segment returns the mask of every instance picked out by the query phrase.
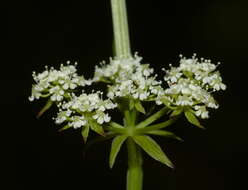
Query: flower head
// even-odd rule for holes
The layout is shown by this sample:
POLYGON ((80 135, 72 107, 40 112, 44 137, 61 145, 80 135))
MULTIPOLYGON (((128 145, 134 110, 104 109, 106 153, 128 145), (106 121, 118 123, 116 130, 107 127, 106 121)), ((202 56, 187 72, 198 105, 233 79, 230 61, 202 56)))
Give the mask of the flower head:
POLYGON ((77 87, 80 86, 90 85, 91 81, 90 80, 86 80, 83 76, 78 76, 76 72, 76 62, 75 65, 69 65, 70 61, 65 67, 62 63, 59 70, 55 70, 53 67, 49 69, 46 66, 46 70, 41 73, 37 74, 33 71, 33 77, 36 84, 33 85, 32 89, 32 93, 28 100, 33 101, 34 99, 38 99, 41 97, 50 97, 51 101, 57 101, 57 102, 61 101, 72 91, 77 87))
POLYGON ((157 102, 161 102, 162 98, 165 102, 165 97, 166 99, 167 105, 171 106, 192 107, 195 111, 196 115, 202 118, 208 118, 208 112, 206 109, 207 107, 217 109, 218 105, 212 95, 213 92, 227 89, 226 88, 226 84, 222 83, 222 79, 219 72, 215 70, 218 67, 214 64, 212 64, 210 60, 202 59, 197 59, 195 55, 192 58, 188 59, 181 57, 180 63, 179 67, 171 67, 171 69, 166 72, 164 79, 168 84, 169 88, 165 89, 163 94, 157 97, 157 102))
POLYGON ((154 70, 148 66, 150 64, 141 64, 142 58, 136 55, 134 57, 126 58, 110 59, 110 63, 106 65, 102 65, 102 67, 96 67, 94 81, 103 81, 109 83, 108 93, 107 95, 110 99, 114 99, 116 97, 123 97, 141 100, 142 101, 151 99, 158 94, 163 92, 161 85, 160 87, 161 81, 156 81, 156 76, 153 75, 154 70))
POLYGON ((71 100, 67 102, 65 102, 59 105, 60 109, 60 111, 55 119, 56 124, 60 124, 67 121, 69 126, 73 126, 74 128, 78 128, 82 126, 89 125, 92 120, 93 120, 99 124, 103 124, 105 122, 109 122, 111 118, 106 111, 117 107, 117 105, 113 103, 110 99, 103 100, 101 97, 101 92, 91 93, 92 94, 87 94, 83 92, 80 96, 75 96, 73 93, 71 100))

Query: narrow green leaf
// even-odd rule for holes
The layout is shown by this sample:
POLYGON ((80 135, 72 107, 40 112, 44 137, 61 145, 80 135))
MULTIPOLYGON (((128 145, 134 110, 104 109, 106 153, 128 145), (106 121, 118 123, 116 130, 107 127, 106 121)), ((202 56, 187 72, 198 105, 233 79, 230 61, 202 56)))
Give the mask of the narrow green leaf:
POLYGON ((180 115, 183 111, 183 110, 184 109, 180 108, 175 110, 170 114, 170 117, 172 117, 180 115))
POLYGON ((54 102, 49 99, 45 105, 39 112, 36 117, 36 118, 40 118, 53 104, 53 103, 54 102))
POLYGON ((104 135, 106 136, 98 136, 91 140, 86 143, 84 147, 83 153, 84 157, 86 155, 86 151, 93 145, 97 143, 105 141, 110 139, 116 136, 117 135, 112 132, 108 132, 104 135))
POLYGON ((184 112, 185 116, 190 123, 200 128, 205 129, 200 123, 196 116, 189 110, 187 110, 184 112))
POLYGON ((109 162, 110 168, 112 168, 115 162, 115 160, 118 154, 123 143, 127 138, 127 136, 123 135, 119 136, 117 136, 113 139, 111 147, 110 157, 109 158, 109 162))
POLYGON ((104 126, 104 130, 105 130, 117 133, 122 134, 126 132, 126 129, 124 128, 116 128, 110 125, 106 125, 108 126, 104 126))
POLYGON ((133 99, 130 99, 129 104, 129 109, 131 110, 135 107, 135 103, 133 99))
POLYGON ((87 141, 87 140, 89 133, 89 129, 90 129, 89 125, 85 125, 87 126, 82 127, 82 129, 81 133, 83 137, 85 144, 87 141))
POLYGON ((161 100, 164 104, 165 106, 173 110, 174 110, 178 107, 174 107, 170 105, 172 103, 166 98, 162 98, 161 100))
POLYGON ((124 133, 126 131, 124 127, 121 125, 115 122, 112 121, 108 123, 110 125, 105 126, 104 129, 114 132, 119 133, 124 133))
POLYGON ((169 167, 173 168, 173 164, 172 163, 165 154, 160 147, 151 137, 145 135, 143 136, 134 136, 132 137, 137 144, 149 155, 156 160, 161 162, 169 167))
POLYGON ((137 131, 137 132, 142 133, 146 133, 147 131, 151 131, 160 129, 165 128, 171 125, 175 122, 177 121, 178 117, 173 117, 168 120, 164 122, 152 125, 142 128, 138 128, 137 131))
POLYGON ((135 107, 137 110, 138 111, 144 114, 146 113, 146 112, 140 101, 136 101, 135 103, 135 107))
POLYGON ((115 122, 111 121, 110 123, 109 121, 109 125, 115 128, 123 129, 124 127, 121 125, 115 122))
POLYGON ((162 136, 176 139, 180 141, 184 141, 179 137, 177 136, 173 133, 168 131, 160 130, 155 130, 146 132, 148 134, 162 136))
POLYGON ((157 106, 155 103, 154 105, 152 105, 148 111, 147 113, 146 111, 146 116, 150 116, 154 111, 157 106))
POLYGON ((97 133, 103 136, 105 135, 104 132, 103 127, 96 122, 91 120, 89 120, 90 129, 91 129, 97 133))
POLYGON ((65 125, 65 126, 58 130, 60 132, 70 128, 72 127, 68 125, 65 125))
POLYGON ((165 107, 163 108, 157 112, 150 116, 148 118, 141 122, 137 125, 136 124, 136 128, 144 128, 152 123, 164 115, 165 115, 168 110, 168 109, 169 108, 165 107))

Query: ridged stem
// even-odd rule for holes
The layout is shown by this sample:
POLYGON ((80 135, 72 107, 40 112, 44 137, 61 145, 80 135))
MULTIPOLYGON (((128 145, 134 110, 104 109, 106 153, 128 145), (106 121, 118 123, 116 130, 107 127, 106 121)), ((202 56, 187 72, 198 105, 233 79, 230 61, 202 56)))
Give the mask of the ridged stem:
POLYGON ((111 0, 112 16, 113 23, 114 41, 114 48, 115 56, 118 58, 124 58, 131 57, 131 52, 129 36, 128 21, 127 17, 126 0, 111 0))
POLYGON ((140 150, 140 149, 135 143, 132 138, 129 137, 127 140, 128 158, 128 163, 127 180, 127 184, 126 189, 129 190, 142 190, 143 180, 142 160, 142 156, 140 150))
MULTIPOLYGON (((128 21, 127 17, 126 0, 111 0, 112 16, 113 23, 114 41, 114 46, 115 58, 127 58, 132 56, 131 52, 129 36, 128 21)), ((128 158, 127 184, 127 190, 142 190, 143 179, 142 160, 142 156, 139 148, 132 139, 130 136, 127 140, 128 158)), ((126 109, 125 114, 125 127, 130 128, 130 133, 133 131, 132 128, 135 127, 136 113, 126 109)))

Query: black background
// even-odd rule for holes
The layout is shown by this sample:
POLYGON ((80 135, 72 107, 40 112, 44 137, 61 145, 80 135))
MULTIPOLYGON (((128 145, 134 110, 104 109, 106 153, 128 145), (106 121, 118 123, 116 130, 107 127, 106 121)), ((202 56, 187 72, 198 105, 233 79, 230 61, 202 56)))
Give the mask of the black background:
MULTIPOLYGON (((45 65, 56 67, 67 60, 78 61, 79 73, 91 78, 96 64, 112 55, 112 29, 110 4, 109 0, 90 0, 76 3, 69 1, 51 4, 40 1, 22 2, 9 5, 8 12, 8 42, 10 46, 7 64, 1 64, 1 72, 2 118, 3 128, 11 129, 3 139, 7 147, 7 167, 10 172, 11 184, 19 188, 46 189, 50 188, 59 189, 64 187, 68 189, 125 189, 126 153, 123 149, 113 170, 108 169, 109 142, 93 145, 83 158, 83 152, 84 145, 79 132, 71 130, 59 134, 55 125, 51 119, 53 115, 51 111, 38 121, 35 117, 43 102, 30 103, 27 98, 30 94, 33 70, 39 72, 43 70, 45 65)), ((217 95, 220 106, 219 110, 212 112, 210 119, 202 122, 208 130, 203 131, 193 127, 183 120, 175 126, 177 133, 186 141, 182 143, 171 140, 158 139, 162 146, 176 166, 174 171, 144 155, 144 190, 154 189, 159 190, 165 189, 218 190, 243 188, 247 178, 246 174, 248 153, 247 146, 247 111, 246 84, 248 57, 248 25, 247 0, 169 1, 127 0, 132 50, 137 52, 158 71, 162 67, 168 67, 168 63, 177 63, 179 53, 189 57, 196 52, 200 57, 211 58, 213 62, 223 62, 219 68, 228 87, 226 91, 217 95)))

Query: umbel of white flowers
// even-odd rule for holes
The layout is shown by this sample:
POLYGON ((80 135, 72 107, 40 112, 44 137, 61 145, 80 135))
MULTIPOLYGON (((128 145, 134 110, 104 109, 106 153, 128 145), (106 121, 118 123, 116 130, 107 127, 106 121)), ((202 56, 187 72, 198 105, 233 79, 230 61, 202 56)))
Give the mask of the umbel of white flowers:
POLYGON ((76 73, 76 64, 72 65, 68 62, 65 67, 62 63, 60 70, 46 68, 44 72, 37 74, 34 71, 33 76, 35 83, 32 88, 32 93, 29 99, 31 101, 42 98, 48 98, 59 107, 59 111, 55 120, 55 124, 67 123, 66 128, 70 127, 77 128, 83 127, 85 140, 87 139, 89 128, 100 134, 103 134, 102 124, 110 122, 112 118, 107 111, 117 107, 118 103, 117 98, 126 98, 133 101, 138 111, 145 112, 141 102, 150 101, 157 105, 163 104, 172 110, 174 110, 171 115, 178 115, 187 107, 195 116, 204 119, 209 117, 208 108, 218 109, 218 105, 213 96, 214 92, 226 89, 226 85, 222 82, 221 74, 216 70, 218 65, 213 64, 210 60, 202 59, 197 59, 195 55, 188 59, 180 55, 180 62, 178 67, 170 66, 169 70, 162 69, 166 72, 163 80, 158 80, 154 70, 147 64, 141 64, 142 58, 136 54, 132 57, 128 58, 110 59, 109 64, 102 63, 95 67, 95 73, 93 79, 86 79, 76 73), (82 88, 98 82, 103 82, 107 84, 107 91, 106 95, 107 99, 103 99, 102 92, 99 91, 88 94, 83 91, 77 96, 75 92, 80 86, 82 88))
POLYGON ((71 92, 76 88, 80 86, 92 85, 91 84, 91 80, 87 80, 82 76, 78 76, 76 68, 77 62, 73 65, 70 65, 70 61, 67 61, 67 65, 65 67, 62 63, 59 70, 55 70, 52 66, 48 71, 48 67, 46 65, 46 69, 43 73, 36 74, 36 72, 33 72, 33 76, 34 80, 36 83, 32 88, 32 94, 29 98, 30 101, 33 101, 35 99, 50 97, 51 101, 62 101, 65 97, 69 97, 71 92))
POLYGON ((164 79, 167 83, 169 87, 164 92, 165 96, 161 96, 168 101, 167 106, 190 106, 195 110, 195 114, 203 119, 209 117, 208 112, 206 108, 212 108, 217 109, 218 105, 211 93, 217 91, 226 89, 226 85, 222 83, 222 79, 219 72, 215 70, 218 67, 214 64, 212 64, 210 60, 202 59, 198 60, 195 55, 190 59, 180 56, 181 58, 179 67, 172 67, 166 73, 164 79))

